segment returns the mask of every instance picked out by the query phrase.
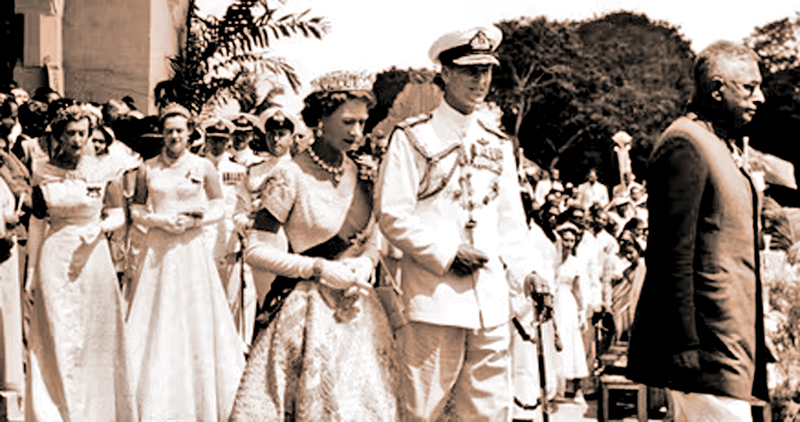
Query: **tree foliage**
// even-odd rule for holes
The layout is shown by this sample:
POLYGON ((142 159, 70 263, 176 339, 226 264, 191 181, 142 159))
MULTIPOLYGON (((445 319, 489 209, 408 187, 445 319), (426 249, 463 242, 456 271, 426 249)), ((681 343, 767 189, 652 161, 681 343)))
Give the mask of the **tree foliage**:
MULTIPOLYGON (((758 53, 762 62, 762 88, 766 101, 759 109, 750 127, 751 145, 760 150, 793 162, 795 169, 795 176, 800 181, 800 157, 796 152, 796 141, 800 135, 800 78, 800 60, 797 56, 800 52, 800 12, 792 18, 788 17, 755 28, 753 33, 743 41, 758 53)), ((800 199, 796 191, 786 188, 774 187, 769 189, 768 193, 784 206, 800 207, 800 199)))
POLYGON ((281 14, 277 8, 271 8, 268 0, 237 0, 229 6, 221 20, 213 16, 203 18, 198 15, 199 10, 194 0, 191 0, 188 13, 186 43, 177 56, 171 58, 172 77, 156 86, 157 104, 173 100, 197 112, 211 101, 224 101, 228 96, 238 101, 242 110, 264 109, 265 104, 256 102, 253 97, 256 90, 257 77, 263 73, 282 76, 293 90, 297 91, 300 83, 294 68, 282 58, 273 54, 269 44, 274 40, 297 35, 321 39, 327 29, 327 24, 322 18, 309 16, 309 10, 296 14, 281 14))
POLYGON ((800 38, 800 12, 797 12, 794 18, 786 18, 777 20, 760 27, 756 27, 751 35, 745 39, 745 44, 752 48, 762 59, 765 68, 770 74, 797 67, 800 63, 800 38))
POLYGON ((376 98, 376 102, 375 106, 371 111, 366 127, 368 132, 386 118, 389 112, 398 96, 404 89, 408 83, 432 83, 435 76, 435 72, 425 69, 408 69, 404 70, 393 67, 377 74, 373 86, 373 92, 376 98))
POLYGON ((501 65, 494 77, 491 99, 504 110, 506 130, 518 136, 527 156, 542 167, 558 166, 565 180, 580 181, 590 167, 599 167, 606 176, 606 183, 614 183, 617 179, 616 163, 611 155, 612 147, 611 138, 617 131, 627 131, 634 139, 632 158, 635 172, 641 173, 653 142, 667 125, 681 114, 691 94, 691 68, 694 56, 689 44, 675 28, 663 22, 653 22, 643 15, 621 12, 582 22, 558 22, 541 18, 506 21, 497 24, 504 31, 504 40, 498 49, 501 65))

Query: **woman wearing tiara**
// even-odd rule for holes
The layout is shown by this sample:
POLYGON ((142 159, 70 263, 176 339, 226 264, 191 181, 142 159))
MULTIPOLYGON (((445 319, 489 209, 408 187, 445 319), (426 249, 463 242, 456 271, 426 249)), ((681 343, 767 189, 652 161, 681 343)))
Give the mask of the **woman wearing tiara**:
POLYGON ((370 283, 378 254, 377 241, 378 232, 372 217, 372 182, 346 154, 362 142, 364 125, 374 101, 369 80, 363 75, 338 72, 314 81, 315 90, 305 100, 303 120, 316 133, 313 144, 290 160, 277 164, 265 182, 246 254, 248 262, 255 267, 278 275, 261 307, 259 334, 254 345, 237 395, 231 421, 267 420, 316 421, 330 420, 353 421, 392 421, 397 419, 397 380, 392 335, 385 313, 370 283), (286 237, 279 234, 282 227, 286 237))
POLYGON ((88 138, 98 123, 87 106, 72 105, 58 111, 51 125, 53 134, 48 139, 49 159, 36 166, 33 179, 32 208, 28 245, 30 253, 26 292, 33 302, 30 317, 29 356, 25 421, 134 421, 134 415, 123 341, 122 302, 105 234, 122 226, 125 220, 121 193, 111 174, 92 157, 88 138))
POLYGON ((161 154, 146 161, 138 170, 131 214, 133 221, 147 228, 146 250, 127 319, 127 337, 137 411, 141 421, 200 422, 224 421, 228 418, 244 364, 244 344, 238 336, 211 251, 206 245, 203 226, 218 222, 223 216, 223 207, 220 180, 211 162, 188 152, 191 115, 184 107, 169 104, 161 111, 160 120, 164 142, 161 154))

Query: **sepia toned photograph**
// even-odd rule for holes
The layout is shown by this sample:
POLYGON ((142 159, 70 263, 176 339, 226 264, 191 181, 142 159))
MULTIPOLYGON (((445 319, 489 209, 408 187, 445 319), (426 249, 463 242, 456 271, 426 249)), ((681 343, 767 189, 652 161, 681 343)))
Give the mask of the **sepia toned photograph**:
POLYGON ((405 0, 1 0, 0 19, 0 422, 582 422, 800 422, 800 147, 800 4, 782 0, 756 2, 607 0, 405 0))

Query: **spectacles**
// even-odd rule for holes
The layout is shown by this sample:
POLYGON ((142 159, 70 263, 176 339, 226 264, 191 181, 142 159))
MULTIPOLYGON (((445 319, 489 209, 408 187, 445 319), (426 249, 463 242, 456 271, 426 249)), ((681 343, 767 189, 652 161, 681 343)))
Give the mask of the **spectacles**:
POLYGON ((745 98, 750 98, 755 96, 756 92, 760 92, 760 83, 752 83, 754 82, 744 83, 744 84, 737 81, 728 78, 725 82, 734 86, 738 90, 747 94, 745 98))

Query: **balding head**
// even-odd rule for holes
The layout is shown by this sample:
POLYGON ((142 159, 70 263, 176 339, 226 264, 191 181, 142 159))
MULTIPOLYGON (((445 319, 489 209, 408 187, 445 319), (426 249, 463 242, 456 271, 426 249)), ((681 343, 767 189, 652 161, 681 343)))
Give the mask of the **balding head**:
POLYGON ((761 80, 759 68, 759 57, 748 47, 727 41, 719 41, 705 48, 697 57, 694 67, 695 92, 693 103, 698 109, 708 112, 725 123, 737 128, 749 122, 752 118, 758 105, 763 104, 764 98, 760 88, 761 80))

